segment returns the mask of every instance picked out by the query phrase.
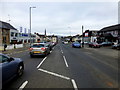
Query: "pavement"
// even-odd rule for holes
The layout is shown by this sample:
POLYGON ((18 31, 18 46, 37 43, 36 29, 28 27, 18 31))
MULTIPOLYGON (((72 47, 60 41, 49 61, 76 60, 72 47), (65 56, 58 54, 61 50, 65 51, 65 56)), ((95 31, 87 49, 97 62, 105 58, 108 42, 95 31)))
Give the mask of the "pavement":
POLYGON ((75 90, 88 89, 97 90, 100 88, 105 88, 105 90, 111 89, 114 88, 118 89, 118 82, 119 84, 118 77, 118 53, 120 52, 119 50, 115 50, 108 48, 91 48, 87 47, 81 48, 72 48, 70 44, 65 45, 60 42, 53 48, 52 53, 45 57, 38 57, 30 58, 28 48, 15 49, 17 50, 2 52, 8 54, 9 56, 14 57, 20 58, 24 61, 25 67, 24 74, 19 78, 15 79, 10 83, 4 87, 6 90, 13 89, 18 89, 22 88, 27 89, 43 89, 41 88, 50 89, 64 89, 75 90))

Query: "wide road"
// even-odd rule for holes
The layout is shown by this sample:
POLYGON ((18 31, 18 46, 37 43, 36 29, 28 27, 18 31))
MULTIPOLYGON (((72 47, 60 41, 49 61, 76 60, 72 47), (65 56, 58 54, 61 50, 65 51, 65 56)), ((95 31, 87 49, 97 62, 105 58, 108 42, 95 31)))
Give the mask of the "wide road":
POLYGON ((107 48, 91 48, 87 47, 81 48, 72 48, 70 43, 65 45, 60 42, 53 48, 52 53, 45 57, 38 57, 30 58, 29 53, 30 52, 26 49, 21 50, 14 53, 10 54, 10 56, 19 58, 23 59, 25 66, 24 74, 19 78, 13 80, 12 82, 5 86, 5 89, 9 90, 11 88, 17 89, 22 88, 64 88, 74 90, 79 90, 82 88, 86 88, 90 89, 91 88, 97 90, 96 88, 118 88, 118 55, 119 51, 118 50, 114 50, 106 47, 107 48))

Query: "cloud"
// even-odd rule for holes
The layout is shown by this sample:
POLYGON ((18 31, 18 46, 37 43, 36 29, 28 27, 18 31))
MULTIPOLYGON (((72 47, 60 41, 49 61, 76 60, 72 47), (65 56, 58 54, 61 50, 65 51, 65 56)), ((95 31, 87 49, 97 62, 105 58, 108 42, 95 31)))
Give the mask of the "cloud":
POLYGON ((78 33, 81 34, 81 26, 84 25, 84 30, 88 29, 93 30, 98 30, 102 29, 102 28, 110 25, 117 24, 118 20, 118 3, 116 2, 58 2, 60 3, 56 2, 7 2, 9 3, 4 3, 0 4, 2 8, 1 10, 0 8, 0 12, 5 14, 0 15, 1 18, 2 16, 1 20, 6 21, 8 21, 8 13, 10 16, 11 21, 10 23, 14 26, 19 29, 20 25, 21 26, 24 28, 30 29, 29 28, 29 7, 32 6, 36 6, 36 8, 34 9, 32 9, 32 32, 44 33, 45 28, 46 28, 48 33, 51 34, 69 35, 70 35, 70 30, 73 35, 78 33), (3 9, 4 7, 4 11, 3 13, 3 9), (71 28, 68 28, 69 27, 71 28))

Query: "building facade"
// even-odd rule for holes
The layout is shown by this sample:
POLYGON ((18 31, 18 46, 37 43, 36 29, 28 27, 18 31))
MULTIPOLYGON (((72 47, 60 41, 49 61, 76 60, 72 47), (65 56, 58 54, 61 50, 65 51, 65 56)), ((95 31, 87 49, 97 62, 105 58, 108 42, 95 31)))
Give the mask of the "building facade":
POLYGON ((99 42, 107 42, 107 41, 120 43, 120 24, 116 24, 118 25, 109 26, 102 29, 98 32, 98 36, 100 36, 98 38, 99 42))
POLYGON ((10 44, 11 40, 10 36, 11 38, 11 30, 17 31, 11 24, 1 21, 0 22, 0 35, 1 33, 0 38, 0 43, 4 44, 7 43, 5 44, 10 44))
POLYGON ((98 32, 98 30, 86 30, 83 34, 83 41, 86 42, 97 42, 98 32))

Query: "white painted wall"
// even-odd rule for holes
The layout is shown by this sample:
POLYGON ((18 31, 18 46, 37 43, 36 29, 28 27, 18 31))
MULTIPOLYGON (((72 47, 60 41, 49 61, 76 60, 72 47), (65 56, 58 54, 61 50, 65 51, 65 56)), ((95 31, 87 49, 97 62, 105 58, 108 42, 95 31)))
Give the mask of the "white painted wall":
POLYGON ((13 40, 18 40, 18 35, 16 38, 15 34, 13 35, 15 36, 11 37, 11 32, 16 33, 18 33, 18 30, 10 29, 10 43, 12 39, 13 40), (17 39, 14 39, 15 38, 17 39))
MULTIPOLYGON (((7 50, 14 49, 14 45, 8 45, 6 49, 7 50)), ((18 48, 22 48, 23 46, 23 44, 15 44, 15 47, 18 48)))

